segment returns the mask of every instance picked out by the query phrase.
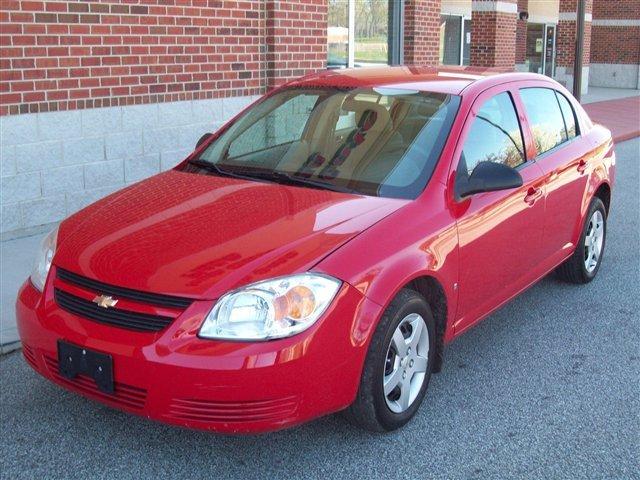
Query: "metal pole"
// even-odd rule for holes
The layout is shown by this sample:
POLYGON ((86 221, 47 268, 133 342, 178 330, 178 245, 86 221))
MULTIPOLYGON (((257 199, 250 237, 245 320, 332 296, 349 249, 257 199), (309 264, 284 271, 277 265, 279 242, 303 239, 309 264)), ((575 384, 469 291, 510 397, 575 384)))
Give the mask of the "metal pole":
POLYGON ((579 102, 581 97, 582 83, 584 36, 585 18, 585 0, 577 0, 576 36, 573 79, 573 95, 579 102))

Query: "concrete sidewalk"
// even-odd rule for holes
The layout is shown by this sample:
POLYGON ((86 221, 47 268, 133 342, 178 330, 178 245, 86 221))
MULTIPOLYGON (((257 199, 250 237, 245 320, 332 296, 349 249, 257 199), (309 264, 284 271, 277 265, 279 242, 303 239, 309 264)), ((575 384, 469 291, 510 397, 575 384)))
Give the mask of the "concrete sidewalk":
POLYGON ((615 142, 618 143, 640 136, 640 95, 627 98, 623 98, 586 104, 583 106, 591 118, 594 122, 605 126, 611 130, 615 142))
POLYGON ((596 87, 590 86, 587 94, 582 96, 581 101, 583 105, 599 102, 640 96, 640 90, 636 89, 622 89, 618 88, 596 87))
MULTIPOLYGON (((16 294, 20 286, 30 273, 35 254, 44 234, 37 235, 0 242, 0 353, 5 353, 19 347, 15 318, 15 304, 16 294)), ((592 87, 589 94, 583 100, 585 107, 595 122, 603 124, 612 130, 616 143, 633 137, 640 136, 640 91, 592 87)))
POLYGON ((15 319, 15 304, 17 292, 24 281, 30 274, 36 253, 41 241, 45 234, 41 234, 32 236, 0 242, 0 353, 5 353, 19 347, 18 336, 15 319))

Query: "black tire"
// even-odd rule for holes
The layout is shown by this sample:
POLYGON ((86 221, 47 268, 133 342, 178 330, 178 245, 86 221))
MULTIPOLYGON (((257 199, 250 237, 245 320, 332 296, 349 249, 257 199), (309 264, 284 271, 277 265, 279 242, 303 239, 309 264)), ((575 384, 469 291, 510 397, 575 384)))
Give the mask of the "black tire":
POLYGON ((591 282, 596 276, 601 265, 606 244, 607 222, 607 213, 604 205, 600 198, 594 197, 589 207, 578 244, 572 256, 570 257, 556 269, 556 273, 559 278, 570 283, 581 284, 585 284, 591 282), (590 273, 585 266, 585 241, 589 230, 590 220, 595 212, 599 210, 604 220, 603 225, 603 238, 602 249, 595 267, 590 273))
POLYGON ((354 403, 343 412, 345 417, 350 423, 367 430, 377 432, 391 431, 399 428, 406 424, 415 414, 424 399, 433 367, 435 348, 435 322, 430 308, 425 299, 415 291, 407 289, 402 289, 386 309, 376 329, 369 347, 357 395, 354 403), (429 349, 427 367, 423 383, 418 395, 408 409, 401 413, 394 413, 388 406, 384 396, 383 383, 386 356, 393 334, 402 320, 411 313, 417 313, 421 315, 425 322, 429 335, 429 349))

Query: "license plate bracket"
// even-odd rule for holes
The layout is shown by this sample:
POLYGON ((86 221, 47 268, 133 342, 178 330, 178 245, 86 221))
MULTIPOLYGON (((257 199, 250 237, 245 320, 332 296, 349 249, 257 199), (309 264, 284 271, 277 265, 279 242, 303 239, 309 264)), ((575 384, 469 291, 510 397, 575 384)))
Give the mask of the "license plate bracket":
POLYGON ((109 394, 114 394, 113 368, 113 361, 111 355, 86 349, 58 339, 57 345, 58 349, 58 363, 59 373, 66 378, 72 380, 79 375, 84 375, 94 380, 98 389, 102 392, 109 394))

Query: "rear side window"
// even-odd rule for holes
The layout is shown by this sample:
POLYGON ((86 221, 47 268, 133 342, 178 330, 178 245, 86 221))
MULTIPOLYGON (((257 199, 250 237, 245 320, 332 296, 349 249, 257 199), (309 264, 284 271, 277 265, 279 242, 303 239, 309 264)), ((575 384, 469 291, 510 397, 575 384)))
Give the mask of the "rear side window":
MULTIPOLYGON (((568 138, 564 120, 559 103, 554 90, 546 88, 527 88, 520 90, 521 97, 527 113, 531 127, 534 140, 538 154, 542 154, 565 142, 568 138)), ((575 130, 575 120, 574 122, 574 132, 575 130)))
POLYGON ((493 97, 484 103, 475 118, 464 144, 462 156, 460 160, 460 171, 464 170, 464 164, 466 164, 466 171, 470 174, 478 163, 485 161, 490 161, 504 164, 511 167, 516 167, 525 162, 522 134, 513 102, 509 93, 505 92, 493 97))
POLYGON ((569 140, 574 138, 578 135, 577 128, 577 124, 576 120, 575 111, 566 97, 558 92, 555 92, 562 112, 565 123, 567 134, 569 140))

